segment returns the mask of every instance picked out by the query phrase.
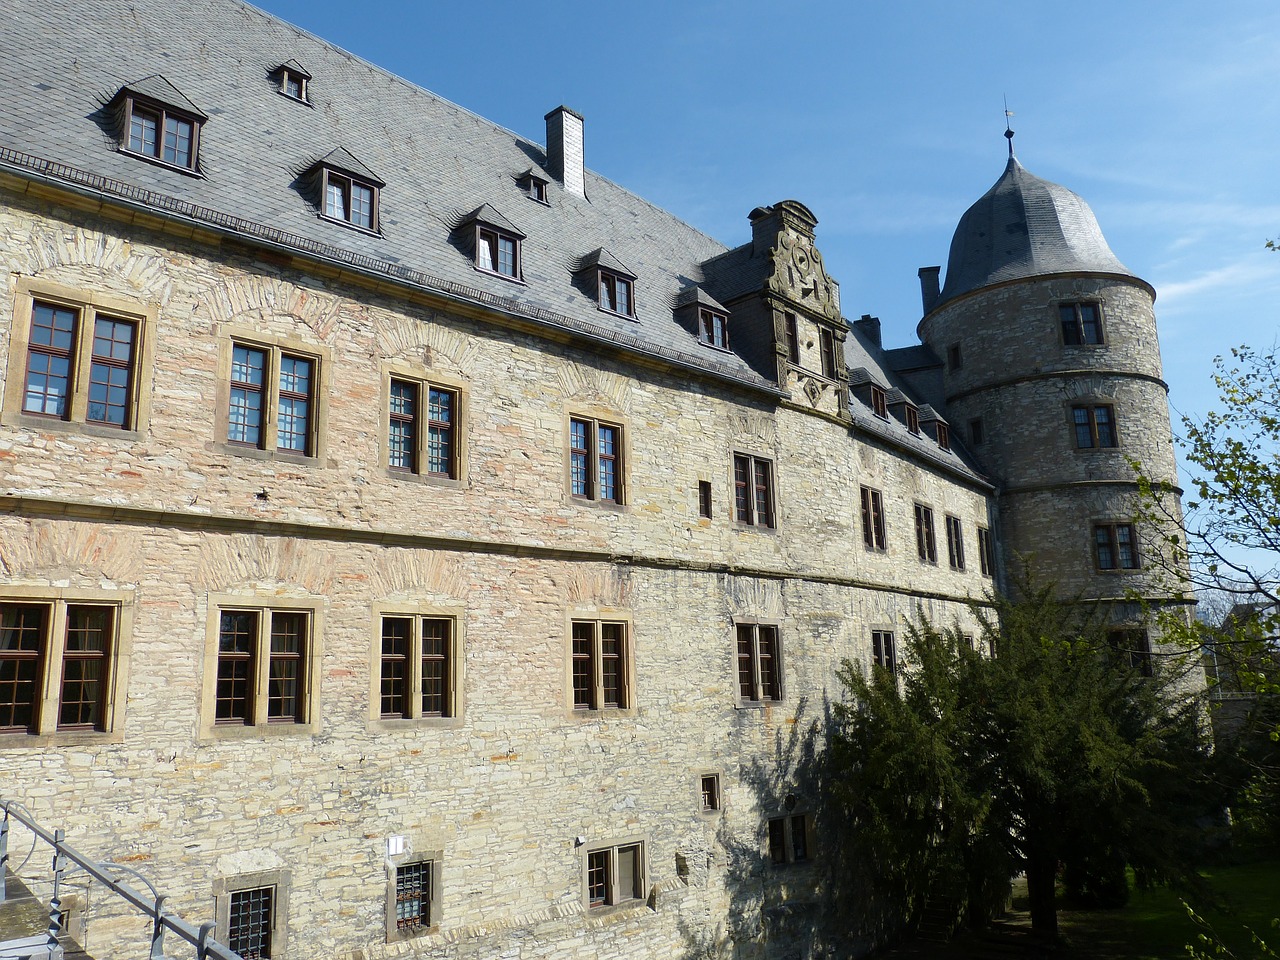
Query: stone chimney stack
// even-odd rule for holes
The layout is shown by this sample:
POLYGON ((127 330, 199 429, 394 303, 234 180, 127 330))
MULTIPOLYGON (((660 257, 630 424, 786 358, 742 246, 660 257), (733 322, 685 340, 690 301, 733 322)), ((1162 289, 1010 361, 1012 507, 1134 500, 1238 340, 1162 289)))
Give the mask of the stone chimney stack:
POLYGON ((861 318, 853 322, 853 326, 865 335, 870 342, 878 349, 882 349, 881 328, 880 319, 864 313, 861 318))
POLYGON ((546 114, 547 171, 558 180, 567 192, 585 198, 584 117, 563 105, 546 114))
POLYGON ((921 287, 923 314, 928 315, 937 304, 940 292, 940 285, 939 278, 941 266, 921 267, 918 271, 921 287))

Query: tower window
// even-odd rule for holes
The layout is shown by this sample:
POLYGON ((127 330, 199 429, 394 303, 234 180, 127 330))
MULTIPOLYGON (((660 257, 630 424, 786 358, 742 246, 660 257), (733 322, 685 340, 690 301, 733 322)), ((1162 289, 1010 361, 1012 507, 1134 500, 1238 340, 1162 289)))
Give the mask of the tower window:
POLYGON ((953 372, 959 370, 962 365, 962 360, 961 347, 960 343, 953 343, 948 348, 947 355, 948 369, 953 372))
POLYGON ((837 376, 837 359, 834 333, 824 328, 819 331, 820 335, 822 372, 824 377, 834 380, 837 376))
POLYGON ((1096 567, 1100 570, 1120 570, 1137 569, 1139 565, 1135 528, 1131 523, 1106 523, 1093 525, 1096 567))
POLYGON ((796 314, 789 312, 785 312, 783 320, 783 328, 784 342, 787 358, 790 363, 798 365, 800 360, 799 339, 796 314))
POLYGON ((1059 309, 1062 334, 1062 342, 1066 345, 1097 345, 1103 343, 1103 336, 1100 305, 1096 303, 1084 302, 1059 304, 1059 309))
POLYGON ((1117 447, 1113 408, 1109 405, 1081 405, 1071 407, 1077 449, 1102 448, 1117 447))

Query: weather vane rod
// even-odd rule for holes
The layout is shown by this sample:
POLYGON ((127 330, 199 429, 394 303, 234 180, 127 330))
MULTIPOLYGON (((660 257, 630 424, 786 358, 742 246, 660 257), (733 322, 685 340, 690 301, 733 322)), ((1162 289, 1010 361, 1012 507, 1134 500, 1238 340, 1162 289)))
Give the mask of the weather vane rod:
POLYGON ((1004 135, 1008 142, 1009 157, 1014 158, 1013 142, 1014 132, 1011 128, 1010 119, 1014 114, 1008 109, 1007 94, 1004 98, 1004 114, 1006 121, 1006 128, 1004 135))

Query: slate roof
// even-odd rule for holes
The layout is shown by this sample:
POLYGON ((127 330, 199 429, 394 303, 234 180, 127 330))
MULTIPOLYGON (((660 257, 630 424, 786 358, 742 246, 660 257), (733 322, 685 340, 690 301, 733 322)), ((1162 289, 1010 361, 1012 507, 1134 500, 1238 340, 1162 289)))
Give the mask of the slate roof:
POLYGON ((521 174, 547 166, 544 148, 239 0, 8 0, 0 47, 0 169, 70 185, 77 190, 230 232, 507 312, 760 389, 779 392, 735 354, 701 349, 694 333, 674 320, 671 306, 682 287, 704 281, 701 262, 724 255, 726 247, 590 170, 586 171, 586 199, 567 193, 551 178, 547 205, 532 200, 518 182, 521 174), (202 125, 198 176, 143 161, 116 150, 116 114, 106 106, 124 85, 160 76, 208 121, 202 125), (350 172, 354 163, 387 182, 379 197, 380 236, 322 219, 299 180, 308 166, 327 155, 350 172), (481 272, 449 236, 460 218, 488 203, 522 234, 524 287, 514 293, 508 281, 481 272), (602 250, 635 279, 634 321, 602 311, 571 272, 592 252, 602 250), (272 73, 283 63, 307 63, 309 105, 280 95, 272 73))
POLYGON ((1088 204, 1073 191, 1028 173, 1012 155, 1000 179, 964 213, 952 239, 945 282, 938 301, 939 305, 964 294, 1001 281, 1076 272, 1103 273, 1134 277, 1113 255, 1088 204))

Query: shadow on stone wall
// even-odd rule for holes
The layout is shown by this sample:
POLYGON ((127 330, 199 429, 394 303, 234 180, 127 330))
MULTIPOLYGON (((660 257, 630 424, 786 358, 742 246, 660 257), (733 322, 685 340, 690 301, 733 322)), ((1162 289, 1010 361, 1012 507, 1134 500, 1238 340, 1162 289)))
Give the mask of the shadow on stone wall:
POLYGON ((898 906, 884 901, 868 873, 861 871, 849 819, 833 792, 829 745, 833 720, 832 704, 825 694, 816 711, 809 700, 801 703, 791 723, 777 727, 771 754, 754 758, 740 769, 739 783, 751 792, 755 811, 734 811, 719 822, 714 858, 723 858, 724 887, 729 902, 728 919, 703 927, 684 919, 680 926, 686 944, 680 960, 808 960, 862 957, 889 939, 906 924, 898 906), (785 817, 793 823, 798 816, 807 818, 806 860, 778 864, 770 850, 769 820, 785 817))

